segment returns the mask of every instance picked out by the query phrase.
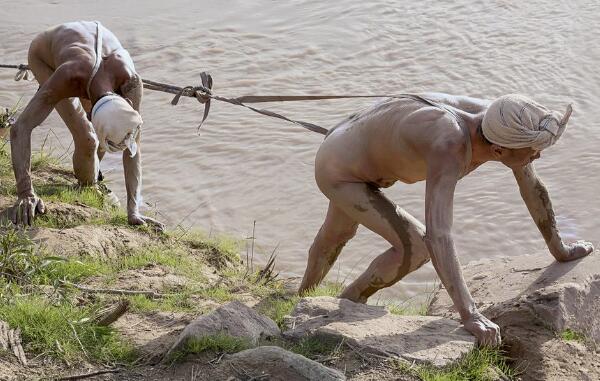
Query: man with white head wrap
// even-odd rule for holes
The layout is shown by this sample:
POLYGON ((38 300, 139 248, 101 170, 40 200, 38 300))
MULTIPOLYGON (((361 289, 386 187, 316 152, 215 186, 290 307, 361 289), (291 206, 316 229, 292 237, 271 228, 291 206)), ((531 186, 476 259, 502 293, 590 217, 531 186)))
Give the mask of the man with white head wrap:
POLYGON ((531 148, 540 151, 547 148, 556 143, 564 131, 572 111, 571 105, 568 106, 566 112, 562 115, 556 111, 552 111, 521 95, 511 94, 496 99, 489 107, 482 122, 482 132, 489 141, 500 146, 512 149, 531 148))
POLYGON ((44 202, 35 194, 31 181, 30 164, 32 130, 44 121, 53 109, 57 111, 71 132, 74 142, 73 167, 76 178, 82 186, 93 186, 101 176, 99 164, 105 153, 122 151, 127 197, 128 222, 134 225, 151 224, 161 231, 165 228, 163 224, 140 213, 142 178, 141 151, 140 146, 142 119, 139 113, 143 86, 129 53, 123 47, 115 35, 98 22, 80 22, 65 23, 51 28, 35 37, 30 46, 28 59, 30 67, 41 87, 28 104, 11 129, 11 150, 13 167, 16 179, 18 199, 12 217, 14 223, 31 224, 36 214, 45 212, 44 202))
POLYGON ((115 94, 109 94, 98 100, 92 110, 91 115, 92 122, 99 141, 99 149, 108 152, 116 152, 128 149, 131 157, 135 157, 137 152, 137 146, 136 139, 139 134, 143 122, 139 113, 122 97, 115 94))
POLYGON ((454 190, 458 181, 482 164, 489 161, 501 162, 512 169, 524 201, 547 244, 550 253, 559 261, 575 260, 592 253, 593 245, 583 241, 567 244, 562 241, 547 190, 535 173, 532 161, 540 157, 540 152, 555 143, 563 133, 572 110, 569 105, 564 114, 552 111, 521 95, 506 95, 494 101, 446 94, 430 93, 421 95, 406 94, 398 98, 386 100, 352 115, 330 131, 318 151, 315 163, 315 178, 320 189, 330 202, 326 217, 309 250, 307 267, 299 291, 303 293, 317 286, 330 270, 347 241, 353 237, 360 223, 389 242, 391 247, 372 261, 367 270, 345 289, 340 297, 363 303, 378 290, 392 285, 430 260, 453 301, 466 329, 474 335, 480 344, 497 346, 501 342, 499 327, 479 312, 463 278, 452 236, 454 190), (381 190, 399 181, 409 184, 426 180, 425 205, 425 225, 388 199, 381 190))

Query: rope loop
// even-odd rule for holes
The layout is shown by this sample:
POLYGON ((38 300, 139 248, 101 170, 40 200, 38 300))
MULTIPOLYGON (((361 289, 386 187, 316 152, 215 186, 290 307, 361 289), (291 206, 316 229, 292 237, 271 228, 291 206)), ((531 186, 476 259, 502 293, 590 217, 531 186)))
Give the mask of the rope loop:
POLYGON ((29 70, 29 66, 25 64, 19 64, 17 67, 18 71, 15 76, 14 79, 15 81, 19 81, 23 79, 27 81, 32 81, 34 78, 33 73, 29 70))

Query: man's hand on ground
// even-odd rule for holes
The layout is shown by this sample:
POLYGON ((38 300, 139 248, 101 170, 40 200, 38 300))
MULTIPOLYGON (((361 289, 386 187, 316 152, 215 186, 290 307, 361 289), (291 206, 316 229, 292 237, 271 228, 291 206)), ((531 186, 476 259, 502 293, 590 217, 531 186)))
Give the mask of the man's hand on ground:
POLYGON ((563 253, 561 256, 561 261, 563 262, 575 260, 584 257, 588 255, 594 251, 594 247, 592 243, 585 241, 581 240, 570 244, 563 245, 563 253))
POLYGON ((27 196, 19 197, 13 209, 12 214, 12 223, 20 225, 27 225, 31 226, 36 215, 37 214, 45 214, 45 206, 42 200, 34 194, 27 196))
POLYGON ((144 225, 148 224, 152 226, 156 231, 160 232, 164 232, 166 228, 164 224, 153 218, 144 216, 140 214, 132 214, 128 216, 128 223, 131 225, 144 225))
POLYGON ((500 327, 478 312, 475 312, 463 323, 466 330, 468 331, 476 337, 478 345, 483 346, 500 346, 501 342, 500 327))

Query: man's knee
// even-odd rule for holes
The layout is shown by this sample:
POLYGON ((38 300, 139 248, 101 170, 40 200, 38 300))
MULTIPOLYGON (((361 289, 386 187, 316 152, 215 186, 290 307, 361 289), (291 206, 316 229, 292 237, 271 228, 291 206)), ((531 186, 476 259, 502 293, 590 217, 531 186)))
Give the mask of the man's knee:
POLYGON ((99 140, 95 134, 85 134, 85 135, 77 138, 74 142, 75 146, 75 150, 86 157, 91 157, 96 156, 96 153, 99 146, 99 140))
POLYGON ((90 135, 85 137, 81 136, 75 141, 75 151, 73 155, 73 165, 75 176, 78 180, 80 184, 85 186, 94 184, 97 180, 99 168, 99 161, 97 157, 98 140, 95 135, 90 135))

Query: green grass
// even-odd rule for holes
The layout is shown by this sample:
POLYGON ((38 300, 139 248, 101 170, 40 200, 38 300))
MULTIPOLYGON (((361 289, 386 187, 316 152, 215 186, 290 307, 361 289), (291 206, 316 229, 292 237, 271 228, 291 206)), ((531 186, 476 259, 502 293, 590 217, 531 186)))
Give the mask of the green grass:
POLYGON ((300 298, 296 296, 288 297, 276 295, 275 296, 262 300, 257 307, 258 312, 270 318, 278 325, 280 329, 285 329, 285 316, 289 315, 292 311, 300 298))
POLYGON ((190 231, 183 233, 176 232, 168 234, 177 241, 180 242, 193 249, 198 249, 204 251, 206 261, 218 269, 224 268, 231 264, 236 264, 240 263, 239 253, 242 246, 242 242, 233 238, 221 235, 213 237, 209 237, 205 233, 198 231, 190 231))
POLYGON ((300 341, 294 344, 287 346, 287 350, 291 351, 313 360, 323 357, 334 357, 342 354, 342 347, 343 341, 332 338, 320 336, 311 336, 300 339, 300 341))
MULTIPOLYGON (((270 295, 266 295, 259 305, 257 307, 259 312, 267 316, 277 323, 281 329, 285 329, 285 316, 290 314, 300 299, 300 297, 295 295, 292 296, 284 294, 282 289, 271 289, 270 295)), ((330 296, 338 296, 345 286, 342 283, 334 282, 323 282, 322 284, 302 296, 307 297, 330 296)))
POLYGON ((79 188, 71 185, 51 184, 44 184, 36 186, 36 192, 40 198, 46 201, 50 201, 61 202, 76 205, 83 205, 102 210, 110 208, 106 204, 103 195, 97 189, 90 187, 79 188))
POLYGON ((322 282, 319 286, 303 294, 303 296, 308 297, 328 296, 335 297, 339 296, 343 290, 345 286, 343 283, 337 282, 322 282))
POLYGON ((11 225, 4 227, 0 227, 2 234, 0 237, 0 274, 7 282, 12 283, 21 284, 30 282, 30 279, 38 273, 44 264, 44 262, 38 254, 34 244, 24 233, 18 231, 11 225))
POLYGON ((252 282, 252 275, 244 279, 241 269, 228 269, 225 276, 232 284, 206 287, 207 281, 202 270, 206 265, 204 256, 198 251, 190 250, 181 243, 177 244, 167 239, 121 253, 118 257, 108 259, 89 256, 82 256, 75 258, 66 258, 52 263, 43 270, 39 276, 40 282, 47 284, 55 284, 62 281, 79 282, 92 277, 98 282, 109 285, 123 272, 155 266, 160 266, 166 269, 169 273, 185 277, 187 283, 173 290, 154 290, 164 293, 174 294, 158 300, 154 300, 136 296, 131 299, 133 308, 139 312, 148 312, 152 310, 190 312, 199 312, 193 301, 194 297, 209 299, 221 303, 238 299, 241 290, 253 295, 264 295, 278 291, 278 285, 263 286, 252 282))
POLYGON ((559 335, 562 340, 569 341, 574 341, 582 343, 585 343, 586 339, 585 335, 579 332, 575 331, 571 329, 567 329, 563 331, 559 335))
MULTIPOLYGON (((89 217, 84 214, 80 215, 74 214, 57 214, 49 213, 37 216, 34 224, 38 227, 42 227, 63 229, 78 226, 83 224, 94 225, 103 225, 128 226, 127 216, 124 210, 112 206, 101 192, 95 188, 91 187, 80 188, 69 184, 45 184, 36 186, 36 192, 39 197, 46 202, 57 202, 81 206, 86 206, 98 210, 93 217, 89 217)), ((150 228, 145 226, 135 227, 135 228, 143 231, 150 232, 150 228)))
POLYGON ((220 333, 213 335, 205 336, 197 339, 189 340, 181 351, 176 352, 171 358, 174 361, 179 361, 191 354, 198 354, 209 351, 219 353, 228 353, 226 354, 236 353, 243 350, 251 348, 252 346, 249 340, 245 338, 234 337, 224 333, 220 333))
POLYGON ((13 175, 11 158, 8 143, 4 142, 0 139, 0 195, 16 195, 16 189, 13 175))
POLYGON ((217 286, 213 287, 210 287, 196 291, 197 295, 201 296, 208 299, 221 303, 224 303, 229 301, 236 300, 236 295, 229 287, 223 286, 217 286))
POLYGON ((158 311, 170 312, 199 313, 206 313, 207 311, 198 308, 191 297, 191 294, 186 292, 182 292, 159 299, 151 299, 143 295, 139 295, 129 296, 130 306, 131 311, 142 314, 147 313, 152 313, 158 311))
POLYGON ((391 314, 398 315, 407 315, 412 316, 416 315, 425 316, 427 312, 428 305, 424 303, 419 305, 408 305, 391 303, 387 304, 387 308, 391 314))
POLYGON ((16 103, 16 104, 9 108, 5 107, 0 108, 0 128, 10 128, 12 124, 16 121, 16 115, 21 109, 21 105, 22 97, 16 103))
POLYGON ((103 362, 129 362, 135 357, 135 353, 131 345, 121 339, 111 328, 96 326, 90 319, 92 310, 88 308, 76 307, 66 302, 51 305, 45 298, 38 296, 28 296, 21 298, 16 298, 12 302, 0 304, 0 319, 4 320, 13 328, 17 327, 21 329, 24 347, 27 352, 39 354, 43 353, 59 359, 74 361, 82 360, 86 357, 103 362))
POLYGON ((72 282, 76 283, 90 277, 102 275, 107 275, 113 273, 113 270, 107 262, 90 258, 92 257, 83 257, 80 259, 63 258, 62 260, 56 260, 47 266, 40 272, 38 282, 42 284, 55 284, 57 280, 72 282))
MULTIPOLYGON (((135 355, 131 345, 125 342, 112 329, 95 325, 91 319, 99 305, 115 297, 101 294, 85 295, 73 287, 64 287, 68 282, 85 284, 88 280, 108 288, 123 272, 157 266, 165 267, 169 273, 186 277, 187 283, 175 290, 154 290, 169 295, 155 300, 140 295, 128 296, 131 312, 142 313, 161 311, 205 313, 208 307, 199 307, 198 298, 206 298, 221 302, 237 299, 243 294, 270 295, 281 287, 277 282, 266 286, 257 280, 256 274, 246 274, 240 264, 239 252, 241 241, 221 236, 208 237, 200 232, 174 233, 154 237, 152 243, 139 248, 122 250, 117 257, 108 259, 83 254, 77 257, 58 258, 37 247, 27 236, 12 229, 10 234, 5 234, 8 230, 1 227, 0 247, 3 240, 7 249, 0 253, 0 271, 9 275, 0 275, 0 319, 6 320, 12 327, 20 327, 23 333, 24 348, 28 353, 46 355, 65 361, 127 362, 135 355), (228 281, 209 288, 203 270, 208 264, 217 268, 228 281)), ((49 213, 36 219, 35 225, 39 227, 65 228, 80 225, 104 224, 128 226, 126 212, 107 204, 104 194, 94 189, 75 187, 70 179, 49 154, 42 152, 32 156, 32 170, 38 173, 38 181, 49 176, 51 183, 34 184, 37 194, 45 201, 87 206, 98 210, 95 216, 49 213)), ((188 344, 187 353, 196 353, 208 350, 231 353, 249 347, 245 341, 221 335, 188 344)), ((8 145, 0 145, 0 192, 14 196, 15 190, 8 145)), ((151 234, 151 228, 132 228, 151 234)))
POLYGON ((0 177, 10 176, 12 173, 12 164, 11 160, 9 147, 8 143, 0 140, 0 177))
POLYGON ((59 160, 53 155, 52 151, 45 151, 43 147, 40 151, 34 152, 31 157, 31 161, 30 163, 31 167, 31 171, 34 172, 44 170, 52 167, 56 167, 60 165, 59 160))
POLYGON ((423 365, 413 365, 401 360, 392 360, 388 361, 388 365, 404 374, 409 374, 418 378, 423 381, 493 381, 497 379, 497 374, 500 374, 507 378, 513 380, 516 376, 515 371, 508 366, 506 356, 505 358, 499 349, 479 348, 481 349, 474 349, 457 362, 447 367, 441 368, 435 368, 431 366, 423 365))

